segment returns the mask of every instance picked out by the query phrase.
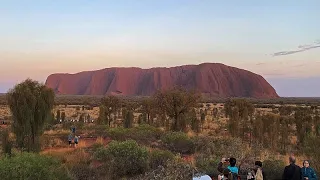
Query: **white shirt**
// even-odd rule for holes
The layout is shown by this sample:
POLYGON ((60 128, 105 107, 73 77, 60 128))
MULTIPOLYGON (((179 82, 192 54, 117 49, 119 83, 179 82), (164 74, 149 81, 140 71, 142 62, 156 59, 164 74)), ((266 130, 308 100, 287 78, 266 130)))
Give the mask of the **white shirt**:
POLYGON ((197 177, 198 176, 193 177, 193 180, 212 180, 210 176, 206 175, 204 175, 197 177))

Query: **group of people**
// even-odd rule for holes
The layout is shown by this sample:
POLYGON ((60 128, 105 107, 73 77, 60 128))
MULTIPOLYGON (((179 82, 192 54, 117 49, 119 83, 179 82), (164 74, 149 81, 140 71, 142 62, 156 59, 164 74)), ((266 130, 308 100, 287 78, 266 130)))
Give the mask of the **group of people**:
MULTIPOLYGON (((223 174, 218 176, 218 180, 234 180, 241 179, 239 175, 239 169, 236 165, 236 158, 231 158, 233 157, 229 158, 222 158, 221 162, 218 165, 218 171, 223 174), (228 166, 224 168, 224 164, 228 164, 228 166)), ((266 179, 266 177, 264 172, 262 169, 262 162, 260 161, 256 161, 254 167, 255 168, 250 169, 250 170, 247 175, 247 180, 262 180, 266 179)))
POLYGON ((74 148, 75 147, 78 145, 80 136, 75 135, 76 129, 77 128, 73 127, 70 128, 71 132, 68 136, 68 140, 70 148, 72 145, 72 140, 74 144, 74 148))
MULTIPOLYGON (((239 174, 239 169, 236 165, 237 162, 235 158, 222 158, 221 162, 219 162, 217 170, 221 173, 218 177, 218 180, 237 180, 241 179, 252 180, 266 180, 267 178, 265 173, 262 167, 262 162, 260 161, 256 161, 253 168, 248 171, 246 178, 242 177, 242 179, 239 174)), ((303 163, 303 167, 301 168, 295 164, 297 162, 293 154, 289 158, 290 165, 286 166, 283 173, 282 178, 282 180, 317 180, 317 176, 315 172, 310 166, 310 162, 306 160, 303 163)), ((211 177, 207 175, 203 175, 205 176, 198 177, 194 177, 193 180, 212 180, 212 177, 211 177)))
POLYGON ((303 166, 301 169, 298 165, 294 164, 296 163, 296 159, 293 154, 289 158, 289 163, 291 164, 285 167, 282 179, 285 180, 317 180, 317 176, 313 168, 310 167, 310 162, 307 160, 303 161, 303 166))

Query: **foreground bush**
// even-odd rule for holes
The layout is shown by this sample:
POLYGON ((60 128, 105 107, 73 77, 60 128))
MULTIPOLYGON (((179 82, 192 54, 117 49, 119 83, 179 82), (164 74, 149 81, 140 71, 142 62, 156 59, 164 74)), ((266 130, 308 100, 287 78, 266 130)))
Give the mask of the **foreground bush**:
POLYGON ((170 132, 163 136, 162 141, 164 142, 166 147, 170 150, 174 152, 186 154, 189 154, 194 152, 194 146, 195 148, 193 141, 185 133, 181 132, 170 132))
POLYGON ((145 172, 148 166, 148 153, 146 149, 139 146, 136 142, 132 140, 121 142, 114 141, 109 144, 107 148, 99 148, 94 156, 98 160, 104 161, 107 163, 107 167, 108 173, 116 178, 126 176, 130 176, 140 174, 145 172))
POLYGON ((205 136, 198 136, 193 138, 193 139, 195 143, 195 151, 202 154, 207 155, 213 156, 213 158, 217 159, 221 159, 221 157, 234 157, 237 159, 242 159, 244 155, 247 150, 245 146, 242 142, 240 138, 217 138, 205 136))
POLYGON ((217 166, 220 161, 220 159, 215 159, 211 157, 206 154, 202 154, 195 157, 196 161, 196 164, 195 164, 199 173, 207 174, 211 176, 217 177, 220 174, 217 169, 217 166))
POLYGON ((132 180, 137 180, 135 179, 144 180, 181 180, 187 180, 192 179, 193 175, 194 171, 195 172, 191 165, 183 163, 183 162, 170 161, 167 165, 166 167, 160 166, 156 169, 151 170, 142 175, 140 175, 137 177, 132 178, 132 180))
POLYGON ((107 132, 110 137, 115 140, 121 141, 130 140, 134 140, 138 142, 139 144, 150 145, 151 143, 156 141, 159 140, 162 134, 162 131, 155 127, 148 125, 140 125, 140 126, 132 128, 125 128, 121 127, 109 129, 107 132))
POLYGON ((81 180, 87 180, 96 179, 97 173, 96 174, 95 169, 89 168, 91 167, 87 164, 86 164, 80 163, 82 164, 77 164, 71 167, 70 170, 72 175, 74 179, 81 180))
POLYGON ((320 164, 315 162, 319 162, 320 160, 320 154, 318 148, 319 150, 320 139, 319 137, 312 135, 311 136, 307 136, 304 142, 304 146, 302 148, 302 152, 306 154, 309 158, 310 159, 312 160, 311 165, 315 170, 318 173, 320 173, 320 164))
POLYGON ((283 161, 279 160, 265 160, 263 163, 263 168, 265 172, 268 179, 282 179, 282 176, 285 165, 283 161))
POLYGON ((60 162, 53 158, 36 154, 28 153, 24 153, 18 155, 11 158, 5 158, 0 161, 0 170, 1 180, 14 180, 18 179, 29 180, 37 180, 35 179, 48 180, 56 179, 63 180, 67 180, 71 179, 65 167, 62 166, 60 162))
POLYGON ((173 160, 174 158, 174 153, 173 155, 170 151, 154 150, 150 152, 149 159, 150 167, 151 169, 155 169, 159 167, 160 166, 166 167, 168 161, 173 160))

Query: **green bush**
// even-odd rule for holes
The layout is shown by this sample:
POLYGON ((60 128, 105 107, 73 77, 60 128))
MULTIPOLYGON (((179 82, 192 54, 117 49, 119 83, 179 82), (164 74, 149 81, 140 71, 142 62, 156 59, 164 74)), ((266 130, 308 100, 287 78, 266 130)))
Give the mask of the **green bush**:
POLYGON ((119 177, 136 175, 145 172, 148 166, 148 151, 144 148, 139 146, 136 142, 132 140, 121 142, 113 141, 109 144, 107 148, 100 148, 95 154, 96 159, 105 161, 108 165, 108 170, 110 175, 115 176, 112 178, 117 178, 119 177))
POLYGON ((6 129, 1 132, 2 140, 1 147, 2 145, 2 153, 6 153, 4 154, 11 156, 12 148, 12 142, 9 137, 9 131, 6 129))
POLYGON ((158 166, 162 166, 166 167, 168 161, 174 159, 174 153, 173 155, 170 151, 154 150, 150 152, 149 156, 149 165, 151 169, 154 169, 158 167, 158 166))
POLYGON ((107 155, 109 155, 107 149, 103 147, 99 147, 101 148, 97 148, 94 153, 94 157, 95 159, 100 161, 104 161, 108 160, 109 156, 107 155))
POLYGON ((220 161, 219 159, 215 159, 206 154, 202 154, 195 157, 196 161, 196 164, 195 164, 199 173, 208 174, 208 175, 217 177, 220 174, 217 169, 217 166, 220 161))
POLYGON ((111 139, 119 141, 123 141, 127 140, 129 136, 128 135, 130 131, 129 129, 121 127, 117 127, 119 128, 112 128, 107 130, 107 132, 111 139))
POLYGON ((144 180, 167 180, 184 179, 182 180, 192 179, 194 170, 191 165, 181 162, 174 161, 170 161, 166 167, 160 166, 156 169, 151 170, 142 175, 136 176, 138 177, 133 177, 132 180, 137 180, 135 179, 144 180))
POLYGON ((133 140, 137 141, 140 144, 148 145, 160 139, 162 132, 161 130, 155 127, 149 125, 145 125, 145 124, 137 127, 131 128, 125 128, 121 127, 109 129, 107 132, 109 136, 113 139, 118 141, 133 140))
POLYGON ((94 169, 90 168, 91 167, 87 164, 80 163, 82 164, 76 164, 70 169, 71 173, 74 178, 74 179, 81 180, 86 180, 95 179, 95 177, 96 173, 95 173, 94 169))
POLYGON ((160 138, 163 133, 161 130, 155 127, 145 124, 144 124, 137 127, 130 129, 130 137, 134 140, 135 140, 139 143, 144 144, 146 145, 156 141, 160 139, 160 138))
POLYGON ((16 156, 9 158, 5 158, 0 161, 0 168, 1 180, 14 180, 18 179, 31 180, 41 179, 42 180, 53 180, 51 179, 67 180, 71 179, 65 167, 62 166, 60 162, 53 158, 36 154, 28 153, 23 153, 16 156))
POLYGON ((162 141, 166 144, 164 145, 170 150, 174 152, 185 154, 189 154, 194 152, 194 146, 195 148, 193 141, 185 133, 181 132, 171 132, 166 134, 162 137, 162 141))
POLYGON ((285 165, 283 161, 279 160, 265 160, 263 163, 263 168, 266 175, 268 179, 282 179, 282 176, 285 165))
POLYGON ((305 139, 304 144, 302 148, 302 152, 308 156, 310 160, 311 158, 312 160, 311 164, 317 173, 319 173, 320 171, 320 164, 318 163, 312 163, 313 162, 319 162, 320 160, 320 154, 318 148, 319 150, 320 139, 319 137, 312 135, 311 136, 307 136, 305 139))
POLYGON ((214 155, 214 157, 219 159, 222 157, 234 157, 237 159, 242 159, 244 154, 245 153, 243 153, 246 149, 245 145, 242 142, 240 138, 233 138, 229 137, 217 138, 205 136, 199 136, 192 138, 195 143, 195 151, 198 153, 210 155, 214 155))

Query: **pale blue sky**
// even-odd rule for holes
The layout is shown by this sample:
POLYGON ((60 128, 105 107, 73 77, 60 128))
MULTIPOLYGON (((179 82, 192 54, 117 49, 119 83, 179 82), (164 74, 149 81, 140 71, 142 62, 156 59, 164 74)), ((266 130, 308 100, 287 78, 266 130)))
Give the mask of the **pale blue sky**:
MULTIPOLYGON (((320 67, 320 47, 293 54, 274 57, 270 54, 283 51, 295 51, 300 45, 313 44, 320 39, 320 0, 314 0, 270 0, 266 1, 246 0, 227 0, 223 1, 213 0, 126 0, 101 1, 67 0, 43 0, 23 1, 12 0, 8 1, 0 0, 0 59, 2 66, 0 66, 0 91, 5 91, 14 84, 28 77, 42 81, 51 73, 60 72, 68 72, 73 73, 78 71, 99 69, 112 66, 136 66, 145 68, 157 66, 171 66, 187 64, 197 64, 203 62, 219 62, 229 65, 249 70, 264 76, 276 87, 281 88, 281 96, 292 95, 292 88, 283 88, 279 86, 279 80, 294 79, 304 79, 320 77, 320 72, 316 66, 320 67)), ((307 92, 298 90, 296 96, 312 96, 307 92)), ((319 88, 320 84, 313 87, 319 88)), ((320 96, 320 92, 314 94, 320 96)))

